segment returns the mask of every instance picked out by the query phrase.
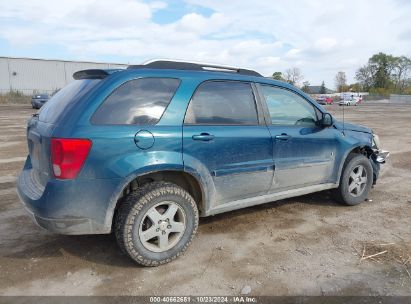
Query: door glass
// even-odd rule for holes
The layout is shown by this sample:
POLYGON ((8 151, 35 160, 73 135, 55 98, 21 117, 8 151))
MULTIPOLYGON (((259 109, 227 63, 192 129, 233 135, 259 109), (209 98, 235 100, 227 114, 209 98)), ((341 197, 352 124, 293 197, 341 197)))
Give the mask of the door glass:
POLYGON ((263 95, 266 101, 270 115, 272 124, 275 125, 295 126, 312 127, 316 126, 317 116, 314 107, 305 99, 297 94, 285 89, 267 85, 261 85, 263 95))
POLYGON ((258 125, 257 112, 253 92, 250 84, 248 83, 230 81, 208 81, 199 86, 191 101, 186 113, 185 124, 208 125, 258 125))

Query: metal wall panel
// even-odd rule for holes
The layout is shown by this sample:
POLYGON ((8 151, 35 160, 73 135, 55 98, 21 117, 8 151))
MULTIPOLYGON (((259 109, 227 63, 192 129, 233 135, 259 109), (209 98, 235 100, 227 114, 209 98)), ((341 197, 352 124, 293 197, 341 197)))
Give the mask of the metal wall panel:
POLYGON ((25 94, 30 95, 34 93, 48 92, 50 93, 65 86, 73 80, 72 76, 74 72, 85 69, 89 69, 98 68, 102 69, 111 68, 126 68, 128 65, 104 63, 82 62, 67 61, 34 59, 26 58, 16 58, 0 57, 0 93, 6 93, 11 90, 19 91, 25 94))
POLYGON ((0 93, 6 92, 10 90, 10 80, 8 68, 8 62, 7 58, 4 58, 0 57, 0 93))

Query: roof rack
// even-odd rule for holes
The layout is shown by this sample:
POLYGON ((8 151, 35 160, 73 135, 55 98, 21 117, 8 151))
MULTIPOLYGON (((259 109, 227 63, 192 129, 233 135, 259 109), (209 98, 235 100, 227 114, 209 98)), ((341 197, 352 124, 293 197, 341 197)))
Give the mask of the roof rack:
POLYGON ((136 69, 140 68, 157 69, 170 69, 185 70, 208 71, 236 73, 242 75, 262 77, 262 75, 255 71, 247 69, 237 68, 239 67, 224 66, 216 64, 203 63, 199 62, 182 61, 174 60, 160 59, 156 59, 144 63, 140 65, 131 65, 126 69, 136 69))

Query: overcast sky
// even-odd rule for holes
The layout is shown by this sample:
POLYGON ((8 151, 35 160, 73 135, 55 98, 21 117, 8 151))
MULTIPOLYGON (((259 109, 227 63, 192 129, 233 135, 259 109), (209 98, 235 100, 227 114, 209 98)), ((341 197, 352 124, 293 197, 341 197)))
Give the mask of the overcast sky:
POLYGON ((152 1, 134 0, 72 0, 68 1, 48 0, 0 0, 0 56, 28 57, 73 60, 103 61, 121 63, 139 63, 154 58, 172 58, 220 63, 255 69, 265 75, 292 67, 300 67, 305 78, 313 85, 319 85, 323 79, 328 87, 334 88, 334 75, 339 71, 346 71, 349 82, 354 81, 355 70, 367 61, 371 55, 380 51, 396 55, 411 55, 411 0, 343 0, 277 1, 241 0, 234 1, 222 0, 152 1))

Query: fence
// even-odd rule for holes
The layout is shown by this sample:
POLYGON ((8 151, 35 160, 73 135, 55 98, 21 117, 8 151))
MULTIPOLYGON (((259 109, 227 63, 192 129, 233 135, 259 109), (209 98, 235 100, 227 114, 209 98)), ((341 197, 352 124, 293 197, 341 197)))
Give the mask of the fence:
POLYGON ((403 95, 391 94, 390 97, 390 102, 395 103, 402 103, 411 104, 411 95, 403 95))
POLYGON ((383 95, 366 95, 363 97, 365 101, 385 101, 389 100, 389 96, 383 95))
POLYGON ((49 96, 53 95, 56 91, 57 90, 41 90, 43 91, 28 89, 24 89, 22 90, 12 90, 14 91, 6 90, 0 90, 0 104, 8 103, 16 104, 20 104, 24 103, 28 104, 31 102, 31 98, 33 95, 40 94, 48 94, 49 96))

